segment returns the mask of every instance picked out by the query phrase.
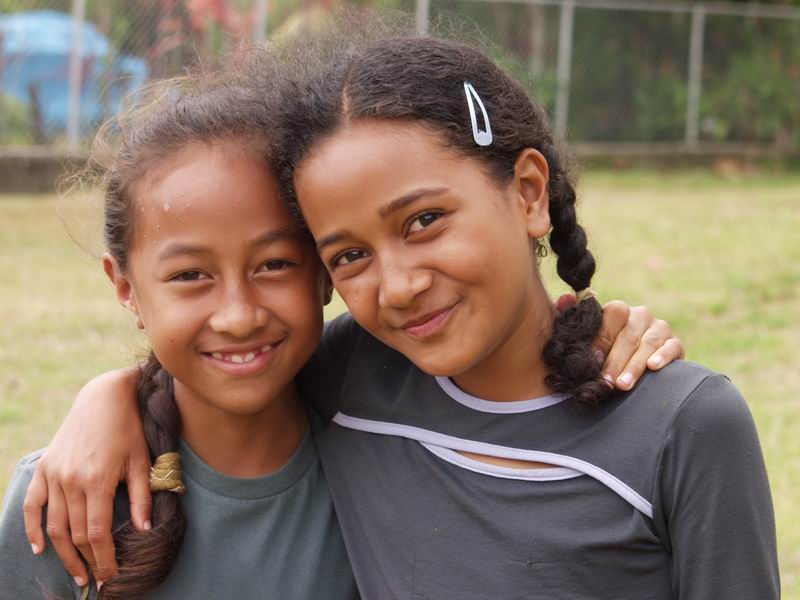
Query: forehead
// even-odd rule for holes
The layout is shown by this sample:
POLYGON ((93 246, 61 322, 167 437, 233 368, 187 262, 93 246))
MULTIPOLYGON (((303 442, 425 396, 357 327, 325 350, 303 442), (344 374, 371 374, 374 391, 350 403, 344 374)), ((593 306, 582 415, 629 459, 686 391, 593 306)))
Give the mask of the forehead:
POLYGON ((176 230, 185 234, 194 233, 209 235, 237 235, 249 230, 291 226, 291 220, 278 195, 277 183, 266 160, 257 156, 253 151, 241 149, 233 141, 208 143, 192 143, 183 148, 140 182, 133 191, 136 229, 176 230))
POLYGON ((365 210, 374 204, 382 204, 417 188, 456 188, 470 185, 477 179, 483 179, 483 171, 477 161, 448 148, 442 136, 422 124, 399 121, 362 121, 351 125, 319 143, 299 166, 294 180, 299 202, 311 229, 316 233, 321 218, 324 214, 344 209, 365 210))

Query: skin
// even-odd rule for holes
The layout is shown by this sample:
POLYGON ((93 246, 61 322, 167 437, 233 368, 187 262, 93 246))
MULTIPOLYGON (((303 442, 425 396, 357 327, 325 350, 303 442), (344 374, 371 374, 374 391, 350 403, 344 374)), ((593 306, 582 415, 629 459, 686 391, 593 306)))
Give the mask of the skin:
POLYGON ((478 162, 449 151, 435 133, 420 124, 404 124, 402 128, 388 121, 359 121, 317 145, 296 171, 296 188, 300 205, 335 285, 357 321, 380 340, 398 350, 430 375, 449 376, 464 392, 502 402, 547 395, 544 379, 548 371, 541 357, 543 347, 549 337, 555 311, 538 273, 532 240, 546 236, 550 229, 547 162, 537 150, 525 149, 516 161, 514 177, 503 186, 490 179, 478 162))
POLYGON ((295 452, 307 428, 307 419, 293 379, 319 342, 327 280, 312 245, 294 226, 278 199, 274 180, 264 167, 263 160, 238 148, 233 142, 211 144, 194 143, 181 150, 156 176, 140 184, 135 191, 136 222, 126 271, 107 253, 103 258, 104 269, 114 285, 120 303, 131 312, 138 327, 145 330, 154 353, 174 378, 175 398, 181 417, 183 438, 206 463, 228 476, 244 478, 266 475, 282 467, 295 452), (245 360, 255 354, 250 362, 231 362, 235 355, 245 360))
MULTIPOLYGON (((388 131, 378 147, 363 152, 360 142, 369 143, 364 130, 358 144, 345 138, 335 160, 317 165, 316 174, 306 168, 322 156, 323 142, 301 167, 297 181, 302 207, 342 296, 358 321, 382 340, 398 349, 431 374, 453 375, 458 386, 475 395, 500 401, 534 397, 547 393, 542 383, 545 371, 538 356, 547 337, 554 310, 539 280, 530 246, 532 236, 546 231, 546 168, 537 152, 528 152, 519 163, 519 175, 504 189, 494 186, 472 165, 465 169, 462 157, 443 152, 429 132, 411 128, 406 137, 388 131), (406 172, 416 174, 426 186, 458 188, 459 193, 434 194, 383 217, 379 208, 409 192, 406 181, 391 178, 406 172), (343 271, 330 266, 332 244, 322 244, 326 237, 344 231, 350 238, 341 248, 371 251, 366 268, 350 265, 343 271), (421 338, 415 334, 432 327, 401 327, 451 305, 458 306, 438 333, 421 338), (354 183, 364 172, 352 168, 357 158, 376 170, 370 183, 354 183), (446 167, 450 176, 469 177, 471 186, 459 186, 457 181, 433 177, 439 167, 446 167), (417 143, 437 165, 414 159, 410 143, 417 143), (438 225, 438 216, 421 216, 424 207, 451 211, 438 225), (308 175, 314 175, 333 197, 317 194, 308 175), (340 205, 342 216, 330 209, 329 200, 340 205), (484 315, 502 310, 506 320, 484 315), (332 218, 330 226, 314 206, 332 218), (402 153, 389 152, 392 144, 402 147, 402 153), (493 240, 478 247, 474 239, 493 240), (491 289, 502 284, 505 295, 491 289), (466 326, 472 335, 458 334, 466 326), (353 201, 366 210, 353 210, 353 201)), ((77 552, 87 558, 99 579, 111 578, 117 570, 110 533, 112 497, 120 480, 127 484, 134 526, 148 529, 151 504, 148 481, 149 459, 134 401, 137 374, 131 369, 100 375, 82 388, 73 407, 39 463, 24 502, 26 532, 35 554, 43 550, 42 507, 48 505, 47 531, 70 575, 85 579, 88 573, 77 552), (107 426, 86 431, 87 415, 107 426)), ((655 370, 684 355, 682 345, 664 321, 656 320, 648 310, 617 301, 605 304, 603 325, 596 344, 607 378, 620 389, 629 389, 647 367, 655 370)), ((568 296, 556 304, 561 310, 575 300, 568 296)), ((240 174, 217 180, 228 182, 247 179, 240 174)), ((324 295, 325 280, 320 279, 317 293, 324 295)), ((240 232, 238 224, 219 230, 240 232)), ((336 135, 326 142, 338 143, 336 135)))

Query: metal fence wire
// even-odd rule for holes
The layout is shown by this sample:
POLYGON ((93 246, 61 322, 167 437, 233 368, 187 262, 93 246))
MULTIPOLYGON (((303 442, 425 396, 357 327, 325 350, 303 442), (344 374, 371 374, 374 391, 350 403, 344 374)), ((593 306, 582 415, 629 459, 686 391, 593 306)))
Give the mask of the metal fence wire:
MULTIPOLYGON (((380 5, 415 13, 417 28, 423 32, 440 20, 466 23, 491 41, 498 59, 520 79, 551 114, 556 127, 576 142, 675 144, 745 143, 789 150, 800 148, 800 8, 769 4, 616 0, 375 0, 380 5)), ((62 145, 77 149, 88 140, 101 122, 115 113, 124 95, 149 80, 174 75, 199 61, 212 63, 243 39, 259 42, 273 32, 318 16, 336 2, 302 3, 291 0, 0 0, 0 145, 62 145)))

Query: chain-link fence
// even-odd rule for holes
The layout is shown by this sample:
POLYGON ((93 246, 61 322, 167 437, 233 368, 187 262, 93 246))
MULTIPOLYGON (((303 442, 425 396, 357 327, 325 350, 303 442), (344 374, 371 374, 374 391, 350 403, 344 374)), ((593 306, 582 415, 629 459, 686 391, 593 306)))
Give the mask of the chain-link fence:
POLYGON ((553 114, 554 123, 574 141, 601 142, 680 142, 691 146, 699 143, 746 142, 790 149, 800 145, 800 8, 764 4, 606 0, 431 0, 429 11, 431 20, 441 15, 458 15, 474 22, 501 47, 515 55, 529 80, 529 88, 553 114))
MULTIPOLYGON (((442 18, 470 22, 498 47, 498 57, 523 80, 552 114, 555 125, 573 141, 695 144, 743 142, 787 149, 800 148, 800 8, 764 4, 606 0, 378 0, 379 4, 415 13, 418 28, 423 31, 442 18)), ((75 149, 117 108, 124 95, 149 79, 171 75, 198 61, 213 62, 242 39, 262 40, 271 32, 328 11, 332 0, 317 4, 292 0, 0 0, 0 145, 63 145, 75 149)))

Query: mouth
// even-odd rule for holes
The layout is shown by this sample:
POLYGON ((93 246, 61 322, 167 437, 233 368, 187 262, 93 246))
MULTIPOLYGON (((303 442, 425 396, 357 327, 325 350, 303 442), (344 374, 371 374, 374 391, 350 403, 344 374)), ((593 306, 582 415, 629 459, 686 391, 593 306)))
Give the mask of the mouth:
POLYGON ((400 327, 408 334, 418 339, 429 338, 442 331, 447 324, 459 303, 455 303, 447 308, 435 311, 418 318, 408 321, 400 327))
POLYGON ((271 361, 273 356, 285 338, 271 343, 244 349, 236 349, 236 351, 221 350, 209 352, 201 352, 202 356, 214 366, 229 374, 238 376, 254 374, 265 368, 271 361))

